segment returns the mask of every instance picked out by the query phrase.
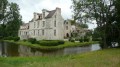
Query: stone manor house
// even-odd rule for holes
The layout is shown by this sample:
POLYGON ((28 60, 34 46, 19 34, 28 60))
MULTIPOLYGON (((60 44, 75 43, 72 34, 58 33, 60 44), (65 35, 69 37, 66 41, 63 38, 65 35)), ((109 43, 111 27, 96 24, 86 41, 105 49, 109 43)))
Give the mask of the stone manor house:
POLYGON ((70 24, 69 20, 65 21, 62 16, 61 13, 61 8, 58 8, 58 7, 54 10, 49 11, 45 9, 42 10, 42 13, 38 13, 34 12, 33 16, 34 14, 34 16, 32 20, 30 21, 28 22, 30 23, 24 23, 24 24, 20 26, 19 32, 18 34, 21 40, 31 38, 36 38, 38 40, 65 40, 63 39, 71 36, 71 32, 72 28, 71 27, 71 22, 70 24))

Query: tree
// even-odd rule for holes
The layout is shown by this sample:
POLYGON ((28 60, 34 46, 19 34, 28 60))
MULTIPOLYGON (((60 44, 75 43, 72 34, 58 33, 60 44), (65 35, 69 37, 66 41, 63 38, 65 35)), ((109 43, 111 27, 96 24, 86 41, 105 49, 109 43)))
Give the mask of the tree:
POLYGON ((6 0, 0 0, 0 23, 3 23, 4 25, 4 19, 6 16, 6 8, 8 4, 8 1, 6 0))
POLYGON ((9 17, 8 15, 8 21, 6 25, 6 29, 8 33, 7 35, 12 36, 18 36, 18 32, 19 28, 22 23, 20 14, 19 13, 19 7, 16 3, 12 3, 8 6, 11 7, 9 9, 10 11, 8 13, 9 17))
POLYGON ((120 27, 119 29, 120 25, 118 17, 119 18, 120 18, 119 9, 120 4, 119 0, 72 0, 73 4, 72 6, 73 6, 75 17, 75 18, 78 22, 81 17, 81 14, 83 14, 87 15, 87 18, 90 18, 85 20, 96 20, 97 24, 98 31, 102 34, 99 35, 101 36, 104 47, 104 48, 108 48, 107 47, 112 45, 111 42, 118 42, 119 44, 120 36, 120 29, 119 31, 120 27), (117 35, 118 37, 115 36, 117 35))
POLYGON ((20 10, 18 5, 15 3, 10 3, 6 0, 0 0, 0 36, 4 37, 13 36, 18 36, 18 32, 19 28, 22 23, 21 18, 21 14, 20 16, 19 10, 20 10))
POLYGON ((6 25, 5 24, 6 12, 7 7, 8 3, 8 1, 6 0, 0 0, 0 36, 3 37, 5 36, 5 29, 6 25))

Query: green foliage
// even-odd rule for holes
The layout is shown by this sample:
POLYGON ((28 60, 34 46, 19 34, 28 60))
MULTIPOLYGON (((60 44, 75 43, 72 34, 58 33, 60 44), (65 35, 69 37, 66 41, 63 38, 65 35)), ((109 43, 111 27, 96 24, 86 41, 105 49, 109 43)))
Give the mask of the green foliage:
POLYGON ((104 46, 104 48, 109 48, 107 47, 112 46, 111 42, 118 42, 120 46, 120 30, 119 32, 120 26, 120 10, 119 8, 120 4, 120 0, 111 0, 107 1, 108 3, 107 2, 106 4, 106 0, 72 0, 73 4, 72 7, 74 11, 75 19, 80 22, 90 22, 94 20, 96 21, 98 27, 97 28, 99 29, 95 29, 95 31, 93 33, 93 39, 102 38, 103 43, 102 43, 104 46), (84 16, 83 14, 84 12, 84 16), (114 7, 116 8, 113 8, 114 7))
POLYGON ((75 23, 75 20, 70 20, 71 24, 71 25, 75 25, 76 21, 75 23))
POLYGON ((11 36, 16 37, 18 36, 18 30, 19 30, 21 23, 22 25, 21 17, 19 11, 19 6, 15 3, 10 3, 6 0, 0 0, 0 36, 7 37, 11 36))
POLYGON ((14 40, 14 37, 10 36, 6 37, 4 37, 4 40, 14 40))
POLYGON ((34 38, 29 38, 28 41, 33 44, 34 44, 38 41, 34 38))
POLYGON ((20 37, 14 37, 14 41, 19 41, 20 39, 20 37))
POLYGON ((84 42, 89 42, 89 38, 84 38, 84 42))
POLYGON ((93 38, 92 41, 101 41, 101 38, 93 38))
POLYGON ((82 38, 78 40, 80 41, 78 42, 84 42, 84 39, 82 38))
POLYGON ((0 40, 4 39, 3 38, 3 36, 0 36, 0 40))
POLYGON ((38 57, 9 57, 3 58, 5 57, 0 57, 0 61, 1 67, 119 67, 120 65, 120 50, 119 48, 117 49, 108 49, 96 51, 77 54, 70 55, 60 56, 52 56, 44 57, 46 56, 38 57))
POLYGON ((10 40, 19 41, 20 39, 20 37, 16 37, 10 36, 9 37, 5 37, 2 39, 6 40, 10 40))
POLYGON ((39 41, 39 44, 43 46, 57 46, 61 44, 64 44, 64 41, 58 41, 60 40, 56 41, 58 40, 52 40, 48 41, 42 40, 43 41, 39 41))
POLYGON ((57 42, 60 44, 64 44, 66 42, 62 40, 61 40, 57 42))
POLYGON ((75 42, 76 41, 72 38, 69 38, 70 43, 71 42, 75 42))
POLYGON ((78 25, 82 28, 88 28, 88 25, 86 24, 80 24, 78 25))
POLYGON ((25 42, 28 40, 24 39, 22 40, 25 42))

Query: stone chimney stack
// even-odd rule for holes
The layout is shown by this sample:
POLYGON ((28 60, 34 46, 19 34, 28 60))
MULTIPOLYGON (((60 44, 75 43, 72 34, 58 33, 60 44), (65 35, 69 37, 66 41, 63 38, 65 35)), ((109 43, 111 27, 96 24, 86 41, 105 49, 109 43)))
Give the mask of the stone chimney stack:
POLYGON ((57 7, 56 6, 56 11, 60 13, 61 15, 61 8, 57 7))
POLYGON ((46 9, 43 9, 42 12, 43 15, 42 15, 44 19, 46 15, 46 9))
POLYGON ((35 21, 37 17, 37 13, 35 12, 34 12, 34 19, 35 21))

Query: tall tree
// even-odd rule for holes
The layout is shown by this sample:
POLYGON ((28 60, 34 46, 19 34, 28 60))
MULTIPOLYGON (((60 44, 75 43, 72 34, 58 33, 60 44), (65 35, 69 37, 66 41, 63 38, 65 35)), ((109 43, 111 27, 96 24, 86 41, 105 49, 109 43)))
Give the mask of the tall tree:
POLYGON ((118 35, 119 31, 119 28, 120 26, 116 26, 119 25, 119 21, 118 21, 119 16, 116 15, 119 15, 119 7, 117 6, 120 6, 119 2, 120 4, 119 0, 72 0, 73 2, 73 7, 75 16, 75 20, 79 20, 81 17, 81 13, 84 14, 89 15, 86 17, 91 19, 92 21, 93 19, 96 20, 99 32, 103 34, 100 34, 101 36, 104 47, 104 48, 108 48, 106 47, 111 46, 111 42, 119 42, 118 40, 120 39, 117 37, 116 39, 116 35, 119 36, 120 37, 119 33, 118 35), (117 21, 116 18, 118 19, 117 21))
POLYGON ((5 26, 6 28, 5 22, 6 14, 8 3, 8 1, 6 0, 0 0, 0 36, 3 37, 5 36, 5 26))
POLYGON ((6 0, 0 0, 0 36, 4 37, 11 36, 18 36, 18 32, 19 28, 22 23, 21 18, 21 14, 20 16, 19 10, 20 10, 18 5, 15 3, 10 3, 6 0))
POLYGON ((18 5, 15 3, 11 3, 9 6, 8 16, 9 14, 8 18, 8 21, 6 25, 7 35, 12 36, 18 36, 18 32, 19 28, 22 23, 21 18, 19 11, 20 10, 18 5))

